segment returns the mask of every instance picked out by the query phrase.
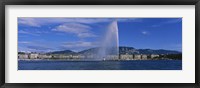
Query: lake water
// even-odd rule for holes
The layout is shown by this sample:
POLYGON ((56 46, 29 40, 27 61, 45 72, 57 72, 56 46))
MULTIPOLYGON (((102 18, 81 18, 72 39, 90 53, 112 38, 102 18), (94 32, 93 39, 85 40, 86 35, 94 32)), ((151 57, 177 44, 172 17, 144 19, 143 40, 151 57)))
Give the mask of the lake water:
POLYGON ((71 61, 47 60, 18 60, 18 70, 182 70, 182 61, 180 60, 142 60, 124 61, 71 61))

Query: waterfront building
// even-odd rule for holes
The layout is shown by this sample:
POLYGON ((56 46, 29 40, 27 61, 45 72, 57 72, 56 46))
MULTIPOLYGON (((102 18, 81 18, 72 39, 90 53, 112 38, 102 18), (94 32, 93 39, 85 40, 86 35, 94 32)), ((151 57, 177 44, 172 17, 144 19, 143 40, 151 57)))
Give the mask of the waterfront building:
POLYGON ((134 60, 141 60, 141 58, 142 56, 138 54, 137 54, 135 55, 134 56, 134 60))
POLYGON ((60 54, 62 55, 53 55, 52 58, 57 59, 71 59, 72 57, 72 55, 64 55, 60 54))
POLYGON ((39 53, 38 58, 43 59, 49 59, 53 57, 50 55, 40 54, 39 53))
POLYGON ((147 60, 147 55, 141 55, 141 59, 143 60, 147 60))
POLYGON ((130 55, 126 54, 124 55, 120 55, 120 59, 125 60, 132 60, 133 59, 133 55, 130 55))
POLYGON ((30 55, 29 53, 29 58, 32 59, 37 59, 38 58, 38 54, 36 53, 31 53, 30 55))
POLYGON ((79 55, 79 59, 84 59, 86 57, 83 55, 79 55))
POLYGON ((80 57, 78 55, 74 55, 73 54, 72 59, 78 59, 80 57))
POLYGON ((112 60, 117 60, 119 56, 117 55, 109 55, 105 58, 107 59, 112 60))
POLYGON ((160 56, 159 55, 153 54, 152 53, 151 58, 155 58, 160 56))
POLYGON ((28 54, 18 54, 18 59, 28 59, 29 58, 28 54))

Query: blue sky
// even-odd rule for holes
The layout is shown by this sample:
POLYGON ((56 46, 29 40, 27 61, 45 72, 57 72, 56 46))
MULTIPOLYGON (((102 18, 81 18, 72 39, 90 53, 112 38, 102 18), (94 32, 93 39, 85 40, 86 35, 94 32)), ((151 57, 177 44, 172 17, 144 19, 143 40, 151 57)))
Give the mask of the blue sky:
POLYGON ((99 42, 100 38, 104 36, 105 31, 106 31, 108 26, 113 20, 117 20, 118 27, 119 43, 120 46, 128 46, 133 47, 139 49, 162 49, 182 51, 182 18, 29 18, 31 17, 23 18, 19 17, 18 20, 18 51, 35 52, 45 52, 61 50, 66 50, 81 51, 81 50, 99 46, 99 42))

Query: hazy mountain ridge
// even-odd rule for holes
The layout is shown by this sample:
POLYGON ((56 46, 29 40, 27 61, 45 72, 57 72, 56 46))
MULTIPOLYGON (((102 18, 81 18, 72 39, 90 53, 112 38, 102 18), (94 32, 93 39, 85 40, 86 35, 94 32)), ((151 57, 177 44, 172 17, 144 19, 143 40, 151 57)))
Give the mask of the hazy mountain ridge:
POLYGON ((76 54, 78 53, 70 50, 62 50, 64 51, 59 51, 49 52, 46 54, 76 54))
POLYGON ((156 54, 180 54, 182 52, 172 50, 168 50, 160 49, 156 50, 148 49, 138 49, 138 51, 142 54, 153 54, 151 53, 156 54))
MULTIPOLYGON (((119 48, 119 54, 179 54, 182 52, 170 50, 159 49, 157 50, 149 49, 136 49, 132 47, 128 47, 122 46, 120 47, 119 48)), ((96 54, 99 50, 99 49, 97 46, 96 48, 92 48, 80 51, 81 52, 76 52, 69 50, 60 51, 50 52, 47 54, 87 54, 85 55, 96 54)))
POLYGON ((80 51, 80 52, 77 53, 80 54, 87 54, 85 55, 92 54, 96 54, 99 50, 99 48, 97 46, 96 48, 92 48, 80 51))

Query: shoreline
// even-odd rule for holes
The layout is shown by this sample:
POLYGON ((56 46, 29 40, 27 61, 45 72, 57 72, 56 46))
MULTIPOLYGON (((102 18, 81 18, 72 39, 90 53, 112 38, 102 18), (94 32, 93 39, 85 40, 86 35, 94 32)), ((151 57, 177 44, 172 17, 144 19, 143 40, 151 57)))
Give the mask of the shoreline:
POLYGON ((76 60, 62 59, 18 59, 18 61, 74 61, 74 62, 78 61, 76 62, 81 61, 149 61, 152 60, 150 61, 164 60, 182 60, 180 59, 153 59, 139 60, 76 60))

